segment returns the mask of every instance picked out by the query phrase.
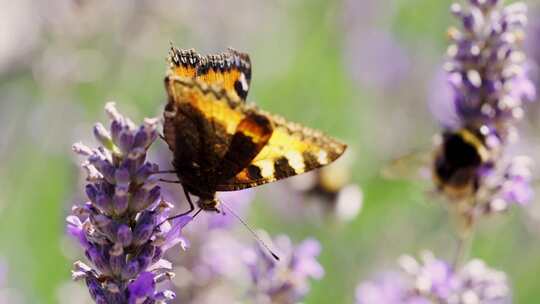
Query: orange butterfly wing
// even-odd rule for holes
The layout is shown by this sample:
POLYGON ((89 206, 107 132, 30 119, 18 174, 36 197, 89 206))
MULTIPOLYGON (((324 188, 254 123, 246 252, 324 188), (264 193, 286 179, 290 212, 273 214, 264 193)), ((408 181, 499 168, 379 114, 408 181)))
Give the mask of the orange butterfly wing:
POLYGON ((251 62, 248 54, 239 52, 231 48, 220 54, 202 56, 192 49, 186 50, 179 49, 172 46, 168 57, 169 65, 169 75, 190 78, 195 78, 204 82, 210 85, 218 85, 224 88, 230 95, 246 100, 249 90, 251 78, 251 62))
POLYGON ((231 191, 253 187, 303 173, 331 163, 344 153, 346 145, 319 132, 296 123, 292 123, 279 116, 262 111, 252 104, 246 103, 228 90, 215 85, 209 85, 201 80, 182 77, 173 74, 166 77, 166 86, 169 97, 169 103, 166 107, 164 133, 171 150, 176 151, 194 149, 187 160, 198 162, 197 166, 202 167, 215 176, 216 191, 231 191), (183 115, 189 116, 182 121, 197 121, 197 127, 189 124, 178 128, 178 117, 183 115), (181 147, 176 148, 179 139, 183 140, 192 137, 192 142, 184 142, 181 147), (201 155, 207 156, 203 162, 197 158, 201 155), (199 143, 200 138, 205 140, 204 144, 199 143))

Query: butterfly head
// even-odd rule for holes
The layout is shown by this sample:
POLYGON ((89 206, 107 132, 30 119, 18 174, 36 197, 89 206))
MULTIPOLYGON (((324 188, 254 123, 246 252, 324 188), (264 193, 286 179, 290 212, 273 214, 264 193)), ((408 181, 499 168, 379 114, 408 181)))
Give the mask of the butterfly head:
POLYGON ((218 207, 220 203, 219 199, 217 197, 213 196, 214 197, 206 198, 200 198, 197 202, 198 207, 205 211, 210 211, 218 213, 222 212, 218 209, 218 207))

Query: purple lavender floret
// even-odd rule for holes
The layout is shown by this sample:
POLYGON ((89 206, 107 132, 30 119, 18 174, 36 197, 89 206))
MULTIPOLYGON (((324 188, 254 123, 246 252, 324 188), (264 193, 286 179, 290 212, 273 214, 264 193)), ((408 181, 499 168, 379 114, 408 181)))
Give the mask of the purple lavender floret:
POLYGON ((452 27, 448 32, 453 44, 448 48, 448 54, 450 58, 445 67, 448 73, 449 82, 453 89, 455 107, 464 125, 484 125, 496 127, 501 134, 500 128, 510 120, 520 119, 523 115, 522 104, 535 100, 535 87, 526 74, 526 57, 522 51, 522 47, 525 33, 527 6, 522 3, 514 3, 503 7, 503 0, 480 1, 470 0, 467 7, 456 3, 452 5, 451 11, 461 22, 461 30, 452 27))
POLYGON ((162 258, 165 251, 179 243, 185 248, 187 244, 181 233, 183 227, 192 219, 188 216, 167 220, 173 206, 162 199, 155 175, 159 168, 156 164, 146 161, 147 150, 157 137, 157 119, 145 119, 144 124, 139 127, 117 111, 113 103, 109 103, 104 107, 112 123, 108 131, 100 122, 94 126, 94 136, 102 146, 92 149, 80 143, 73 144, 73 150, 88 159, 81 164, 87 173, 86 193, 89 201, 81 206, 74 206, 71 215, 67 217, 67 224, 68 233, 77 239, 92 267, 78 260, 74 265, 73 278, 85 280, 91 296, 96 303, 166 303, 176 297, 172 291, 157 288, 158 283, 173 278, 172 264, 162 258))
POLYGON ((429 304, 433 303, 450 304, 475 303, 492 304, 504 304, 511 303, 511 291, 508 284, 506 275, 502 272, 489 268, 483 261, 476 259, 470 261, 457 271, 451 265, 445 261, 435 258, 431 252, 422 252, 420 261, 410 256, 403 256, 398 260, 402 271, 389 272, 372 281, 362 282, 356 290, 356 304, 373 304, 377 303, 394 304, 429 304))
POLYGON ((309 279, 321 279, 324 275, 324 270, 316 259, 320 252, 321 248, 319 242, 314 239, 308 239, 295 246, 287 236, 282 235, 275 238, 273 248, 277 248, 280 259, 281 260, 277 261, 271 257, 265 249, 258 245, 251 249, 248 249, 244 255, 246 264, 249 270, 253 285, 251 295, 256 303, 273 303, 286 304, 298 303, 309 292, 309 279))

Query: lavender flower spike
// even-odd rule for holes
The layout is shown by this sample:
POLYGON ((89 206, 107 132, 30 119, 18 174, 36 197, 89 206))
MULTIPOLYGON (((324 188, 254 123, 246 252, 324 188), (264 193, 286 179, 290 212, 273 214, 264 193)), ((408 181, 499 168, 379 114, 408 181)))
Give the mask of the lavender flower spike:
POLYGON ((449 32, 452 43, 448 50, 449 60, 446 65, 450 83, 453 88, 455 107, 464 125, 485 125, 498 128, 499 135, 507 135, 504 129, 511 120, 520 119, 523 115, 522 104, 535 100, 535 91, 534 86, 526 74, 526 57, 522 50, 525 34, 525 28, 527 21, 527 8, 525 4, 517 2, 503 7, 503 0, 478 1, 474 0, 466 8, 456 3, 451 6, 452 13, 461 21, 461 30, 452 27, 449 32))
POLYGON ((526 57, 523 48, 527 18, 527 8, 524 3, 516 2, 505 6, 503 0, 469 0, 466 5, 453 4, 450 9, 460 22, 460 28, 449 28, 449 36, 452 41, 447 53, 449 58, 445 66, 447 77, 453 96, 451 101, 458 121, 454 126, 445 128, 439 144, 435 166, 437 178, 445 182, 438 185, 453 202, 464 202, 456 209, 467 218, 469 223, 478 215, 504 211, 512 204, 524 205, 532 199, 533 193, 530 183, 531 178, 530 169, 531 161, 526 157, 507 153, 509 147, 519 138, 517 123, 525 115, 524 105, 536 99, 536 90, 527 73, 528 69, 526 57))
POLYGON ((313 239, 307 239, 295 247, 286 235, 282 235, 275 238, 274 245, 278 250, 280 261, 277 261, 270 256, 266 250, 258 245, 254 248, 247 250, 244 257, 250 273, 253 285, 251 295, 256 303, 268 303, 289 304, 298 303, 309 292, 309 278, 320 279, 324 276, 324 270, 316 259, 320 252, 321 248, 319 242, 313 239))
POLYGON ((80 143, 74 144, 73 150, 87 159, 82 165, 88 174, 86 192, 89 201, 83 205, 73 207, 71 215, 67 217, 67 230, 81 245, 91 266, 80 261, 74 262, 73 279, 84 279, 91 295, 96 303, 124 303, 128 304, 143 303, 166 303, 175 298, 173 291, 157 289, 158 284, 173 277, 171 263, 162 258, 165 251, 179 242, 184 248, 187 243, 181 233, 182 228, 192 219, 188 216, 166 221, 172 205, 162 200, 157 180, 152 174, 158 171, 158 165, 146 161, 147 150, 157 137, 157 119, 145 119, 144 124, 139 127, 117 111, 113 103, 109 103, 104 107, 111 120, 109 131, 99 122, 94 128, 94 135, 102 146, 92 149, 80 143))

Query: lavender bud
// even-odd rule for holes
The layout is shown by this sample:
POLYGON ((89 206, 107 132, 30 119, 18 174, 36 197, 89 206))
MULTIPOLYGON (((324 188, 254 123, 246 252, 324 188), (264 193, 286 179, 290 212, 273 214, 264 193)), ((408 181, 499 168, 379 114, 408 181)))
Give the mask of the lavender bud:
POLYGON ((88 162, 86 162, 81 164, 81 167, 86 171, 87 175, 87 181, 92 182, 98 181, 103 178, 103 175, 92 165, 88 162))
POLYGON ((121 243, 116 243, 110 248, 109 252, 108 252, 111 257, 120 256, 124 253, 123 247, 121 243))
POLYGON ((154 164, 149 163, 145 163, 136 173, 134 177, 134 179, 137 183, 141 183, 141 182, 146 180, 153 174, 158 171, 158 166, 154 164))
POLYGON ((134 135, 130 132, 127 130, 122 130, 119 135, 119 139, 118 143, 117 143, 120 150, 124 153, 128 153, 131 149, 133 145, 134 139, 134 135))
POLYGON ((117 240, 125 247, 129 246, 131 244, 132 238, 132 232, 130 227, 124 224, 123 224, 118 228, 117 235, 117 240))
POLYGON ((104 213, 111 214, 113 209, 112 208, 111 202, 111 198, 104 193, 98 193, 96 198, 95 201, 95 206, 103 211, 104 213))
POLYGON ((133 145, 133 147, 142 148, 144 149, 148 143, 149 138, 147 132, 144 127, 141 127, 137 133, 136 133, 133 145))
POLYGON ((153 204, 159 197, 160 192, 161 188, 159 186, 155 186, 149 190, 145 187, 143 187, 138 190, 133 198, 132 205, 132 211, 137 212, 146 208, 153 204))
POLYGON ((85 191, 87 196, 92 203, 96 204, 96 200, 98 193, 98 191, 96 187, 92 184, 87 184, 85 187, 85 191))
POLYGON ((108 149, 112 150, 113 148, 113 144, 112 139, 110 134, 101 123, 97 123, 94 127, 94 135, 95 137, 102 145, 108 149))
POLYGON ((145 206, 146 207, 147 207, 153 204, 159 198, 160 194, 160 190, 161 190, 160 186, 154 186, 150 191, 146 199, 145 206))
POLYGON ((89 161, 109 183, 114 183, 114 179, 115 169, 109 161, 102 156, 99 156, 94 154, 90 158, 89 156, 89 161))
POLYGON ((117 186, 115 194, 113 199, 113 203, 114 213, 118 215, 122 215, 128 208, 129 207, 128 196, 128 188, 126 187, 117 186))
POLYGON ((88 157, 89 156, 93 153, 91 149, 87 146, 79 142, 80 143, 74 143, 72 146, 72 150, 76 153, 82 156, 88 157))
POLYGON ((119 145, 120 139, 120 133, 122 130, 122 126, 119 120, 113 120, 111 123, 110 130, 111 128, 111 136, 113 143, 117 146, 119 145))
POLYGON ((128 153, 128 158, 131 162, 132 166, 130 166, 130 172, 136 172, 135 168, 139 168, 144 162, 146 154, 145 150, 142 148, 135 148, 128 153))
POLYGON ((111 269, 111 272, 116 276, 121 275, 123 270, 125 266, 125 257, 122 255, 112 255, 109 261, 111 269))
POLYGON ((124 120, 124 116, 120 114, 116 108, 115 102, 107 102, 105 106, 105 111, 106 113, 112 121, 122 121, 124 120))
POLYGON ((111 227, 113 223, 113 220, 107 216, 99 214, 92 214, 91 217, 90 217, 94 225, 102 231, 111 231, 111 227))
POLYGON ((156 224, 156 220, 154 214, 150 212, 145 212, 141 217, 137 223, 134 229, 133 234, 133 238, 132 242, 136 245, 142 245, 146 243, 151 237, 156 224))
POLYGON ((121 186, 125 186, 129 185, 130 180, 130 176, 129 171, 125 168, 121 168, 115 171, 115 178, 116 184, 123 185, 121 186))
POLYGON ((140 269, 139 264, 137 260, 130 260, 126 265, 122 271, 122 276, 126 279, 131 279, 138 275, 138 272, 139 274, 141 267, 140 269))
POLYGON ((86 250, 86 255, 89 260, 95 265, 98 270, 105 274, 110 274, 110 270, 108 267, 108 263, 106 262, 106 258, 102 256, 99 249, 95 247, 91 247, 86 250))
POLYGON ((137 258, 137 259, 139 263, 140 267, 144 269, 151 265, 151 263, 153 259, 155 251, 155 247, 153 245, 147 244, 143 247, 143 249, 139 254, 137 258))

